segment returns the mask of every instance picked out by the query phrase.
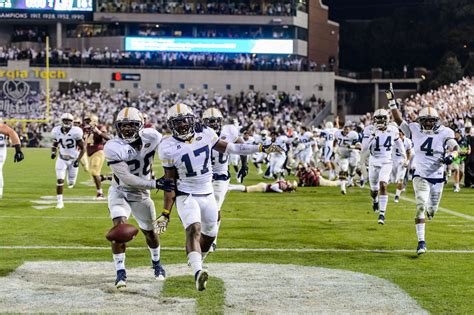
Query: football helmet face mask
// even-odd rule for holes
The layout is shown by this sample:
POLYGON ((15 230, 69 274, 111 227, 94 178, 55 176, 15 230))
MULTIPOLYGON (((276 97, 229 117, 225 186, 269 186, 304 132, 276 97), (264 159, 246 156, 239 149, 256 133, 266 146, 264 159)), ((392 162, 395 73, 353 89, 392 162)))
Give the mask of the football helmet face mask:
POLYGON ((427 134, 432 134, 436 132, 439 128, 440 126, 440 120, 439 116, 437 112, 434 108, 430 107, 426 107, 421 110, 419 114, 417 121, 420 125, 421 129, 421 131, 427 134))
POLYGON ((382 130, 386 129, 389 123, 389 119, 390 120, 388 111, 384 109, 379 109, 374 112, 373 119, 374 126, 378 129, 382 130))
POLYGON ((135 108, 130 107, 126 107, 119 112, 115 121, 114 125, 117 131, 118 136, 122 139, 127 143, 132 143, 136 141, 140 137, 139 132, 143 129, 144 123, 143 117, 139 110, 135 108))
POLYGON ((204 125, 212 129, 217 133, 220 133, 221 129, 222 129, 223 117, 222 113, 216 108, 212 107, 203 112, 203 121, 204 125))
POLYGON ((168 111, 167 116, 167 122, 168 126, 172 131, 174 137, 181 140, 186 141, 193 137, 195 130, 195 117, 191 109, 186 105, 181 103, 177 103, 171 107, 168 111))
POLYGON ((61 115, 61 124, 62 128, 68 131, 72 128, 73 124, 74 117, 69 113, 65 113, 61 115))
POLYGON ((86 116, 84 120, 84 124, 86 128, 95 128, 98 124, 98 116, 93 114, 90 114, 86 116))

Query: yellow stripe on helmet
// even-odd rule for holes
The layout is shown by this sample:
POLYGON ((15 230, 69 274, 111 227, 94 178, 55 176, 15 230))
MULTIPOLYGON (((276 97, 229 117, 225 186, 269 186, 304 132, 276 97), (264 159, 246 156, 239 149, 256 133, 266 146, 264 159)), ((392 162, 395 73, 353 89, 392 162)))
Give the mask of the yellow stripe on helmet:
POLYGON ((181 103, 177 103, 177 111, 179 115, 181 113, 180 104, 181 103))
POLYGON ((124 114, 124 118, 128 118, 129 107, 126 107, 125 110, 124 114))

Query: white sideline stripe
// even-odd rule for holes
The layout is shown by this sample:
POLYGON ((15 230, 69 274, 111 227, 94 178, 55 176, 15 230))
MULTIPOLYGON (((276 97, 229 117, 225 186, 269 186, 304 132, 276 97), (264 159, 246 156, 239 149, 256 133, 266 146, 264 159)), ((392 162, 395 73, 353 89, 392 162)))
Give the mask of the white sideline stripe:
MULTIPOLYGON (((474 221, 474 216, 467 215, 462 213, 458 212, 442 207, 438 207, 438 210, 448 213, 452 215, 466 219, 472 221, 474 221)), ((415 200, 404 196, 400 196, 400 199, 411 202, 416 204, 416 202, 415 200)), ((393 195, 395 194, 390 194, 393 195)), ((435 218, 436 220, 436 215, 435 218)))
MULTIPOLYGON (((322 248, 308 248, 300 249, 290 248, 286 249, 280 248, 219 248, 218 251, 239 252, 246 252, 250 251, 263 252, 296 252, 301 253, 324 252, 339 252, 343 253, 345 252, 352 253, 350 252, 383 253, 415 253, 415 249, 382 250, 384 249, 340 249, 330 248, 326 249, 322 248)), ((60 249, 83 250, 110 250, 110 247, 80 246, 0 246, 0 249, 60 249)), ((474 253, 474 250, 446 250, 443 249, 439 250, 429 250, 430 253, 474 253)), ((176 251, 184 251, 184 247, 162 247, 161 250, 176 251)), ((149 247, 128 247, 127 250, 147 250, 149 247)))

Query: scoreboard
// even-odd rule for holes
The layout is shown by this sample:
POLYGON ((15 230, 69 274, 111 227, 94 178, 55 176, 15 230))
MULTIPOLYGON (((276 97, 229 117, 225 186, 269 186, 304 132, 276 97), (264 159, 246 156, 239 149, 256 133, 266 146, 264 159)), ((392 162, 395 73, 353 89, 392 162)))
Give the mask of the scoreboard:
POLYGON ((0 10, 4 12, 10 11, 21 12, 26 12, 30 11, 41 12, 56 12, 60 11, 73 12, 93 12, 93 0, 0 0, 0 10))

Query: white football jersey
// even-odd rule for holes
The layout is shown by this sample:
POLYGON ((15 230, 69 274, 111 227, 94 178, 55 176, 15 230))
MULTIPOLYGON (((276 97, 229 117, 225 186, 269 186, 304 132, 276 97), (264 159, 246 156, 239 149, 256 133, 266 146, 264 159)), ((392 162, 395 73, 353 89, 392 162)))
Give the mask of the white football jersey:
POLYGON ((328 128, 330 129, 325 129, 321 132, 320 137, 321 137, 325 140, 324 142, 326 147, 333 147, 333 145, 335 138, 335 133, 339 130, 336 128, 328 128))
MULTIPOLYGON (((152 128, 144 128, 139 133, 142 143, 141 149, 137 150, 120 138, 116 137, 106 142, 104 149, 104 155, 109 165, 114 163, 125 162, 129 167, 130 173, 141 178, 148 180, 152 180, 152 166, 155 154, 162 139, 162 136, 159 132, 152 128)), ((140 200, 149 197, 149 190, 129 187, 120 182, 119 177, 113 176, 112 186, 116 186, 119 191, 126 193, 126 199, 132 201, 140 200)))
POLYGON ((178 175, 177 186, 178 191, 190 194, 209 194, 213 193, 212 180, 212 175, 211 152, 213 147, 220 140, 212 128, 204 128, 202 132, 196 132, 190 141, 183 141, 171 136, 164 138, 159 148, 159 156, 162 163, 163 167, 176 167, 178 175))
POLYGON ((287 148, 287 143, 291 141, 290 140, 286 135, 279 135, 275 140, 274 145, 280 147, 283 151, 283 153, 279 153, 275 152, 275 154, 286 154, 287 148))
POLYGON ((312 148, 312 146, 315 142, 313 139, 313 134, 311 133, 312 132, 306 131, 299 137, 299 142, 303 144, 304 144, 306 150, 307 148, 308 150, 312 148))
MULTIPOLYGON (((392 159, 395 161, 400 161, 404 159, 402 152, 399 151, 401 150, 397 147, 392 153, 392 159)), ((409 151, 407 150, 412 150, 412 146, 413 146, 412 142, 408 137, 404 137, 402 141, 404 146, 405 152, 409 151)))
POLYGON ((353 145, 357 143, 359 139, 357 132, 353 131, 354 130, 349 131, 347 135, 342 134, 342 130, 338 130, 334 135, 338 147, 338 151, 340 156, 348 158, 350 156, 351 152, 354 149, 348 148, 348 146, 353 145))
MULTIPOLYGON (((228 175, 229 154, 225 153, 221 153, 215 150, 212 150, 211 158, 212 160, 212 170, 213 174, 224 175, 228 175)), ((239 133, 237 128, 233 125, 224 125, 220 133, 219 138, 220 139, 229 143, 234 143, 239 137, 239 133)))
POLYGON ((0 147, 4 147, 6 145, 7 139, 6 141, 7 137, 7 136, 3 134, 0 134, 0 147))
POLYGON ((413 142, 413 150, 415 154, 414 158, 415 174, 423 178, 436 179, 440 179, 444 178, 445 164, 441 161, 445 155, 446 143, 448 139, 454 139, 454 132, 452 129, 442 126, 433 134, 425 134, 418 123, 411 123, 407 124, 404 122, 400 127, 406 136, 410 135, 413 142))
MULTIPOLYGON (((381 164, 392 163, 392 149, 393 151, 398 144, 403 155, 405 154, 402 143, 399 138, 399 130, 395 127, 390 125, 384 130, 375 129, 375 138, 372 142, 369 148, 370 153, 369 164, 381 164)), ((374 131, 374 126, 369 124, 364 130, 364 140, 370 139, 369 138, 374 131)))
POLYGON ((52 133, 56 143, 58 141, 59 150, 59 154, 62 159, 66 160, 75 159, 79 156, 79 152, 77 148, 77 141, 82 140, 83 138, 83 132, 81 128, 74 126, 66 133, 63 133, 61 126, 57 126, 52 129, 52 133))

